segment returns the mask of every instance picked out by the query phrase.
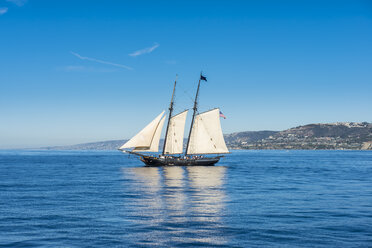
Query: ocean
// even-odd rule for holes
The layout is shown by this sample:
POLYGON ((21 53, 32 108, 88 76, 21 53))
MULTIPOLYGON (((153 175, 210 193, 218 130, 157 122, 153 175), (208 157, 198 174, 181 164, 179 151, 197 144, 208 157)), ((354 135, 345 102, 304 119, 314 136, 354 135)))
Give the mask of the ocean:
POLYGON ((0 151, 0 247, 372 247, 372 151, 271 151, 233 151, 213 167, 178 167, 146 168, 136 157, 125 155, 117 151, 0 151))

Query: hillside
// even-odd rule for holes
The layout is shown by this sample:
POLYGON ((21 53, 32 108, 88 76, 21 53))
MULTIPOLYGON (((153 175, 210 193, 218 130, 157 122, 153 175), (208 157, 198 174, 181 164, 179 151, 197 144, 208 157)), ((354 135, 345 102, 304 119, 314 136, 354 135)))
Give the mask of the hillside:
POLYGON ((225 141, 227 146, 231 148, 238 148, 242 145, 255 143, 263 139, 265 139, 278 133, 280 132, 278 131, 247 131, 243 132, 238 132, 230 134, 226 134, 224 135, 225 141))
POLYGON ((372 141, 372 123, 362 122, 364 123, 345 122, 340 123, 312 124, 300 126, 282 131, 263 139, 253 142, 245 144, 241 143, 237 146, 244 149, 338 149, 336 150, 351 149, 355 150, 364 149, 372 149, 371 145, 372 141))
MULTIPOLYGON (((311 124, 292 128, 282 131, 250 131, 233 133, 224 135, 227 146, 231 149, 317 149, 344 150, 342 149, 361 150, 372 150, 372 123, 362 122, 364 123, 346 122, 341 123, 311 124)), ((45 147, 41 149, 60 150, 116 150, 127 140, 111 140, 107 141, 80 144, 68 146, 45 147)), ((164 140, 160 140, 160 146, 162 146, 164 140)))
POLYGON ((79 144, 67 146, 56 146, 44 147, 41 149, 54 150, 115 150, 119 148, 120 146, 126 142, 126 140, 108 140, 110 141, 106 141, 87 143, 79 144))

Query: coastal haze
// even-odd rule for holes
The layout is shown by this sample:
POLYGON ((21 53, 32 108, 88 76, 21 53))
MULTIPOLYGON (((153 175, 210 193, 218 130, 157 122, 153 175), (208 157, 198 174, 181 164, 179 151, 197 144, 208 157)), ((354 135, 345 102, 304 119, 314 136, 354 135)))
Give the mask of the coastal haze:
MULTIPOLYGON (((230 149, 281 149, 310 150, 372 150, 372 123, 362 122, 363 123, 346 122, 344 123, 312 124, 296 127, 282 131, 256 131, 238 132, 224 135, 225 141, 227 145, 230 149)), ((108 141, 95 142, 65 146, 43 147, 39 149, 58 150, 116 150, 128 140, 112 140, 108 141)), ((160 140, 160 148, 164 141, 160 140)), ((184 144, 187 142, 184 139, 184 144)))

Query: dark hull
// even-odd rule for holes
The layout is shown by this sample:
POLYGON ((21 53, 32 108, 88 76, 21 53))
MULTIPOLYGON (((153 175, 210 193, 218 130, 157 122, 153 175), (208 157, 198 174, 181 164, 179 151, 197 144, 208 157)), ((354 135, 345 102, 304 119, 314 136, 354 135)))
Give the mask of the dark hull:
POLYGON ((140 160, 146 164, 146 166, 212 166, 214 165, 220 160, 221 156, 214 157, 208 158, 188 158, 188 159, 173 157, 168 157, 162 158, 158 157, 146 156, 142 156, 141 155, 140 160))

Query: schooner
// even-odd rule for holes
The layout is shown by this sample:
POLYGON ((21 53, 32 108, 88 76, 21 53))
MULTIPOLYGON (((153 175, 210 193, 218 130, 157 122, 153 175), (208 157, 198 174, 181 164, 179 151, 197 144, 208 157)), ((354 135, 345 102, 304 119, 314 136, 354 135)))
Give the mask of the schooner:
POLYGON ((224 153, 229 153, 224 140, 220 122, 220 110, 216 108, 202 113, 198 113, 198 98, 201 80, 207 81, 201 73, 199 80, 193 107, 193 114, 185 151, 183 151, 183 145, 185 124, 188 110, 182 112, 172 116, 173 110, 174 98, 177 81, 175 79, 171 100, 169 107, 169 113, 162 154, 157 156, 153 155, 143 154, 143 152, 158 152, 161 133, 164 125, 166 116, 164 111, 159 115, 137 134, 118 149, 124 152, 139 156, 141 161, 148 166, 211 166, 218 162, 224 153), (207 154, 216 154, 213 156, 203 156, 207 154))

